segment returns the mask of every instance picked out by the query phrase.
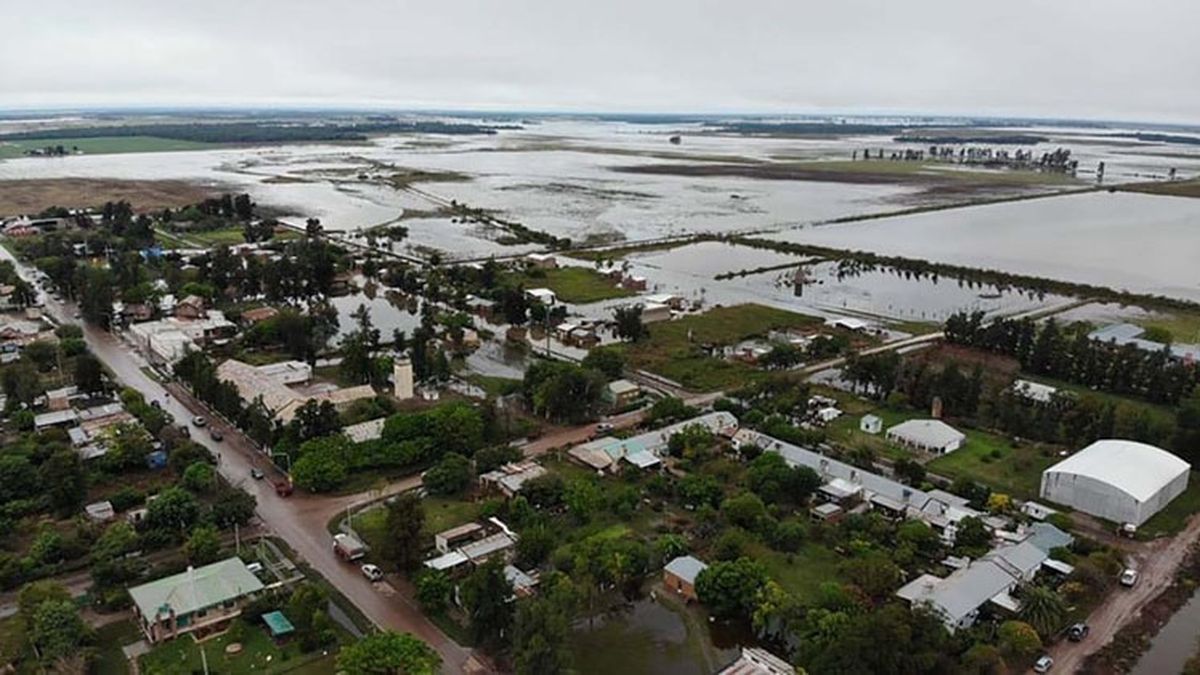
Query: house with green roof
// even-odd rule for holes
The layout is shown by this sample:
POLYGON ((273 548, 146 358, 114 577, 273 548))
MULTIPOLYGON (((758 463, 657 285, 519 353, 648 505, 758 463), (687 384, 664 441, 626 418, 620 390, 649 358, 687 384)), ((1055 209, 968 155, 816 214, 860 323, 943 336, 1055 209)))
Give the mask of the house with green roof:
POLYGON ((240 558, 234 557, 167 577, 129 589, 139 624, 148 641, 155 643, 199 630, 218 628, 240 614, 243 604, 265 587, 240 558))

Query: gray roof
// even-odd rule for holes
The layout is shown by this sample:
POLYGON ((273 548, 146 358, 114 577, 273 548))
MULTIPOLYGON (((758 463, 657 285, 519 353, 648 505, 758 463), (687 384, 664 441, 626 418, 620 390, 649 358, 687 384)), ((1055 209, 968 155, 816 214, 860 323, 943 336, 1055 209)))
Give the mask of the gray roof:
POLYGON ((694 584, 697 577, 703 570, 707 569, 708 565, 693 556, 687 555, 680 556, 672 560, 665 566, 664 570, 688 583, 694 584))
POLYGON ((1016 545, 1002 546, 994 549, 984 556, 984 560, 1004 561, 999 564, 1009 564, 1023 578, 1031 577, 1047 558, 1047 553, 1028 540, 1016 545))
MULTIPOLYGON (((957 624, 972 612, 1012 586, 1017 580, 999 565, 990 560, 981 560, 955 572, 939 582, 928 586, 915 593, 900 595, 918 603, 926 603, 941 613, 948 624, 957 624)), ((913 583, 900 590, 910 589, 913 583)))
POLYGON ((1027 541, 1047 553, 1056 548, 1069 546, 1074 540, 1072 535, 1049 523, 1034 523, 1027 528, 1032 531, 1032 535, 1027 541))
POLYGON ((928 494, 918 489, 826 456, 759 433, 744 430, 739 433, 743 439, 749 440, 765 450, 777 452, 792 466, 806 466, 814 470, 827 481, 839 478, 854 484, 861 485, 863 489, 916 509, 922 509, 931 498, 928 494))
POLYGON ((172 610, 178 615, 184 615, 240 598, 263 589, 263 584, 247 567, 241 559, 234 557, 208 565, 131 588, 129 592, 142 617, 152 619, 162 611, 172 610))
POLYGON ((924 447, 943 447, 954 442, 962 442, 966 438, 964 434, 944 422, 934 419, 916 419, 903 422, 889 428, 886 433, 888 437, 895 437, 910 443, 924 447))
POLYGON ((1133 324, 1124 323, 1109 325, 1091 332, 1088 336, 1094 340, 1114 343, 1118 345, 1130 345, 1145 351, 1160 351, 1167 347, 1171 355, 1175 358, 1183 360, 1200 360, 1200 345, 1192 344, 1173 344, 1169 346, 1163 343, 1149 340, 1140 337, 1144 332, 1144 328, 1133 324))

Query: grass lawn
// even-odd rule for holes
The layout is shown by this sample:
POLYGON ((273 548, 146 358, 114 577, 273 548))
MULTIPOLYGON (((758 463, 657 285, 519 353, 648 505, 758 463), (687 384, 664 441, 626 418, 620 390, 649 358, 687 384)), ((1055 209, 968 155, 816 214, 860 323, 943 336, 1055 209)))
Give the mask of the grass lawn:
POLYGON ((1156 314, 1148 318, 1135 320, 1134 323, 1148 329, 1155 328, 1164 330, 1171 334, 1172 342, 1181 343, 1200 343, 1200 313, 1178 311, 1169 313, 1156 314))
POLYGON ((748 338, 765 335, 772 329, 815 326, 824 322, 818 318, 755 304, 746 304, 727 307, 716 307, 702 314, 686 316, 678 320, 655 323, 649 326, 649 337, 625 347, 629 364, 636 369, 645 369, 675 381, 688 388, 703 391, 712 391, 743 386, 753 380, 765 376, 765 372, 743 363, 714 358, 702 353, 700 344, 731 345, 748 338))
POLYGON ((69 152, 74 146, 84 154, 107 154, 201 150, 216 148, 218 144, 143 136, 118 137, 74 138, 66 137, 49 139, 0 141, 0 159, 24 156, 26 150, 40 149, 49 146, 63 145, 69 152))
MULTIPOLYGON (((479 503, 468 502, 440 497, 428 497, 423 500, 426 517, 425 528, 430 537, 434 534, 477 519, 481 508, 479 503)), ((386 508, 374 508, 354 516, 353 522, 355 531, 373 548, 380 546, 385 537, 386 508)))
POLYGON ((105 625, 97 630, 97 643, 99 647, 96 660, 92 668, 93 675, 127 675, 129 671, 129 663, 122 651, 122 647, 137 641, 141 637, 141 633, 132 619, 105 625))
POLYGON ((826 582, 835 582, 839 580, 837 568, 842 559, 833 551, 819 544, 807 543, 795 554, 787 554, 772 550, 759 542, 755 542, 746 548, 748 555, 765 566, 770 576, 785 589, 797 597, 802 603, 814 600, 820 585, 826 582))
MULTIPOLYGON (((177 233, 177 239, 204 247, 213 247, 221 245, 232 246, 246 243, 242 227, 230 227, 204 231, 190 231, 177 233)), ((291 230, 277 231, 272 241, 285 241, 298 238, 300 234, 291 230)))
POLYGON ((1200 197, 1200 180, 1194 180, 1142 183, 1123 186, 1117 188, 1123 191, 1138 192, 1153 194, 1187 197, 1200 197))
POLYGON ((1172 501, 1169 505, 1138 528, 1138 535, 1147 537, 1170 536, 1176 534, 1184 528, 1189 517, 1200 511, 1200 473, 1193 472, 1190 476, 1187 489, 1172 501))
POLYGON ((1045 446, 1026 443, 1018 447, 998 436, 974 430, 964 430, 967 436, 967 442, 958 450, 929 462, 925 467, 930 471, 953 479, 965 477, 991 487, 994 491, 1008 494, 1021 499, 1036 499, 1039 493, 1041 473, 1059 459, 1051 454, 1047 456, 1045 446))
POLYGON ((535 275, 526 274, 519 277, 526 289, 544 287, 554 291, 560 301, 576 304, 583 304, 616 298, 629 297, 635 295, 634 291, 616 287, 612 281, 592 269, 585 267, 562 267, 554 269, 542 270, 535 275))
POLYGON ((486 394, 498 397, 509 395, 517 391, 522 387, 522 380, 511 379, 502 377, 481 375, 472 373, 463 376, 468 382, 483 389, 486 394))
POLYGON ((335 656, 321 656, 319 652, 309 655, 300 653, 298 644, 286 644, 281 648, 273 642, 261 624, 246 624, 243 632, 242 651, 236 654, 226 654, 225 647, 232 642, 228 633, 209 640, 199 645, 187 636, 160 644, 139 660, 140 670, 145 673, 186 675, 195 672, 204 672, 200 650, 203 646, 210 670, 228 675, 238 675, 256 673, 287 673, 312 675, 335 672, 335 656))
POLYGON ((869 434, 860 430, 860 420, 863 415, 869 413, 881 417, 885 429, 917 416, 914 412, 901 412, 885 407, 871 408, 869 404, 861 399, 850 398, 845 400, 839 399, 839 405, 845 413, 826 427, 829 438, 837 443, 850 449, 867 448, 877 456, 891 459, 912 458, 912 453, 905 449, 887 441, 882 432, 878 434, 869 434), (854 401, 866 404, 857 406, 852 403, 854 401))

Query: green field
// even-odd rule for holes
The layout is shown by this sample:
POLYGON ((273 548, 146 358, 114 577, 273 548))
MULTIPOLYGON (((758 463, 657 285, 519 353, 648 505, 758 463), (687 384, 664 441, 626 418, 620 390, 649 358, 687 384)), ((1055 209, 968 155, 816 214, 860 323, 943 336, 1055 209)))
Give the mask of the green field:
POLYGON ((25 151, 60 145, 70 151, 75 147, 84 154, 108 154, 202 150, 220 147, 216 144, 200 142, 168 139, 146 136, 132 136, 128 137, 61 138, 29 140, 0 141, 0 159, 21 157, 25 156, 25 151))
MULTIPOLYGON (((316 675, 335 671, 335 655, 322 656, 320 652, 301 654, 295 643, 285 643, 282 648, 274 643, 261 623, 244 625, 242 650, 235 654, 225 653, 225 647, 232 642, 228 633, 208 640, 202 644, 210 671, 231 675, 248 675, 252 673, 287 673, 295 675, 316 675)), ((204 672, 200 646, 190 638, 185 637, 160 644, 139 660, 140 672, 168 675, 204 672)))
POLYGON ((822 324, 822 319, 755 304, 747 304, 728 307, 717 307, 703 314, 687 316, 675 321, 654 323, 649 326, 649 337, 625 347, 630 367, 656 373, 694 390, 711 391, 740 387, 766 374, 744 363, 710 357, 701 350, 701 345, 731 345, 748 338, 765 335, 773 329, 812 327, 822 324))
MULTIPOLYGON (((425 531, 430 537, 439 532, 473 521, 479 516, 481 504, 437 497, 428 497, 422 500, 426 516, 425 531)), ((385 530, 386 508, 374 508, 356 515, 353 520, 354 529, 370 547, 378 549, 386 535, 385 530)))
MULTIPOLYGON (((222 245, 232 246, 246 243, 242 227, 229 227, 220 229, 208 230, 182 231, 177 232, 165 230, 161 228, 155 230, 156 237, 165 248, 210 248, 222 245)), ((288 230, 276 233, 273 241, 288 241, 300 237, 299 233, 288 230)))
POLYGON ((774 551, 757 541, 747 547, 747 555, 765 566, 770 576, 783 588, 803 603, 807 603, 816 600, 820 586, 827 582, 840 582, 837 569, 841 559, 835 552, 820 544, 806 543, 797 553, 789 554, 774 551))
POLYGON ((596 271, 585 267, 561 267, 555 269, 541 270, 518 277, 526 289, 544 287, 554 291, 560 301, 576 304, 583 304, 616 298, 629 297, 635 295, 634 291, 616 287, 613 282, 596 271))
POLYGON ((996 492, 1004 493, 1020 499, 1036 499, 1039 493, 1042 472, 1059 459, 1047 451, 1045 447, 1026 443, 1019 446, 1015 446, 999 436, 974 430, 964 430, 967 436, 967 442, 958 450, 933 460, 925 466, 930 471, 953 479, 964 477, 986 485, 996 492))

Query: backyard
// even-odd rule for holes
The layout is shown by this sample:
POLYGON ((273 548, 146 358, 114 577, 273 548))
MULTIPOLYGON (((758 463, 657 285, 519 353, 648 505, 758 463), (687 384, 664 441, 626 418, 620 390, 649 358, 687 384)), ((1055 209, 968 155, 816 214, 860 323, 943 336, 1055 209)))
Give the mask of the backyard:
POLYGON ((145 673, 185 675, 204 671, 202 658, 207 658, 209 669, 228 675, 237 675, 255 673, 290 673, 296 675, 315 675, 335 672, 335 656, 320 653, 302 654, 296 644, 285 643, 281 646, 273 641, 261 623, 249 624, 239 620, 230 631, 199 644, 187 636, 160 644, 139 659, 140 670, 145 673), (226 646, 239 642, 242 649, 236 653, 227 653, 226 646), (233 639, 240 633, 240 640, 233 639))
POLYGON ((929 471, 952 479, 965 478, 984 484, 996 492, 1001 492, 1020 499, 1037 499, 1039 492, 1042 472, 1060 459, 1049 450, 1049 446, 1028 442, 1015 445, 996 435, 972 430, 963 430, 967 437, 966 443, 958 450, 934 459, 925 466, 929 471))

